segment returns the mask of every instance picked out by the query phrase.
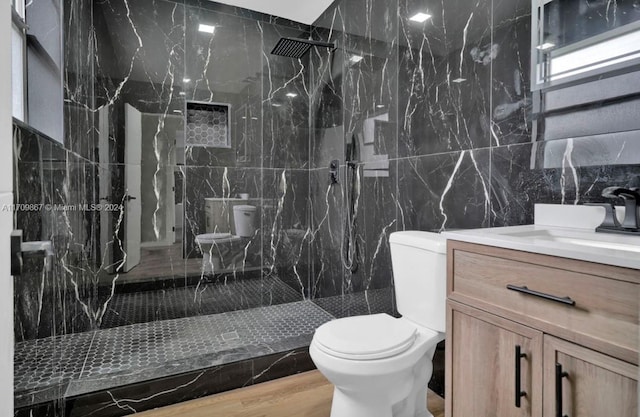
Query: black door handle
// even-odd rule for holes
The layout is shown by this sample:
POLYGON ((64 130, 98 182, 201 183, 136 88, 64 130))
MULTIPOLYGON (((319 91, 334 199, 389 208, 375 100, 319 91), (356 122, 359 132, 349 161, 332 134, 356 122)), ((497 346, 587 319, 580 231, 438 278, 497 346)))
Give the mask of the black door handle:
POLYGON ((515 349, 515 407, 520 409, 521 405, 521 398, 527 395, 527 393, 521 389, 521 362, 522 358, 526 358, 527 355, 521 351, 521 346, 516 344, 515 349))
POLYGON ((136 200, 138 198, 128 195, 127 194, 124 198, 125 202, 126 201, 136 200))
POLYGON ((542 298, 548 300, 560 303, 571 306, 575 306, 576 302, 569 297, 561 297, 540 292, 534 290, 530 290, 526 285, 521 287, 510 284, 508 284, 507 289, 518 292, 542 298))
POLYGON ((562 379, 570 375, 562 370, 562 365, 556 362, 555 369, 555 374, 556 384, 555 388, 556 406, 556 417, 568 417, 567 415, 563 415, 563 392, 562 379))

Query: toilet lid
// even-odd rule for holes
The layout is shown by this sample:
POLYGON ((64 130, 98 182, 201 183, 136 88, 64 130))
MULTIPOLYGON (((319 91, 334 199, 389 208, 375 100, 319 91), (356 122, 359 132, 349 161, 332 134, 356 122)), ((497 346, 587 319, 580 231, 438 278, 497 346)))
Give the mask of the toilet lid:
POLYGON ((417 328, 404 320, 396 319, 386 314, 375 314, 377 315, 359 316, 339 319, 327 323, 319 327, 315 333, 315 339, 321 349, 330 355, 345 359, 360 360, 366 360, 381 359, 397 355, 409 349, 414 343, 417 332, 417 328))
POLYGON ((228 238, 232 237, 231 233, 208 233, 210 234, 205 234, 197 235, 196 237, 196 241, 200 243, 212 243, 216 240, 228 238))

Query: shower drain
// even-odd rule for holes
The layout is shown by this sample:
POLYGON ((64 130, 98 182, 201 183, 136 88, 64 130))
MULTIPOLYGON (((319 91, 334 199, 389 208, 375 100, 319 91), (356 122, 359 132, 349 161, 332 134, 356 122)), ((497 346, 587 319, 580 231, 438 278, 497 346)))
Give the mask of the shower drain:
POLYGON ((229 332, 221 334, 222 339, 225 341, 229 341, 239 339, 239 335, 238 335, 237 331, 232 331, 234 332, 229 332))

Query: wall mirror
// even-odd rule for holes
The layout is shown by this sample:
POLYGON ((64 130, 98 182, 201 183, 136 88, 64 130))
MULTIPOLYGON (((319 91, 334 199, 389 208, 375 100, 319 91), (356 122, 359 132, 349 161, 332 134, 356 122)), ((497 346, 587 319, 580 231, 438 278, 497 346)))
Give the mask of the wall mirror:
POLYGON ((640 0, 533 0, 532 9, 532 90, 538 90, 589 78, 610 72, 631 69, 640 65, 640 0))

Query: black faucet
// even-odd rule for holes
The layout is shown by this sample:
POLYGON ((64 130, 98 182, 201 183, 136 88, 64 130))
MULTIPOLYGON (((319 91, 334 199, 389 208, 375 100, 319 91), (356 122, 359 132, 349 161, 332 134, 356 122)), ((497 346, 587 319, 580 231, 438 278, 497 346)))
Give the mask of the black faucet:
POLYGON ((605 220, 596 230, 596 232, 631 234, 640 235, 640 189, 636 188, 612 187, 608 187, 601 192, 603 197, 611 199, 622 199, 625 204, 625 217, 622 223, 619 222, 615 213, 615 206, 611 203, 591 204, 605 207, 605 220))

